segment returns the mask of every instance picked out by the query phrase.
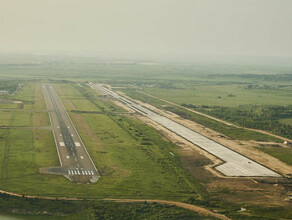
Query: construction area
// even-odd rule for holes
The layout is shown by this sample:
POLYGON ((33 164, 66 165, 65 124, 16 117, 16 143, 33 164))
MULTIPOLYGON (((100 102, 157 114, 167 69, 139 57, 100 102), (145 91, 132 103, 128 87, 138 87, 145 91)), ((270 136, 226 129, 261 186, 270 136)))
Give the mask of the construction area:
POLYGON ((128 99, 105 87, 101 85, 88 82, 90 87, 97 90, 106 95, 108 95, 118 100, 127 106, 131 109, 145 116, 192 143, 211 154, 220 159, 223 163, 215 167, 216 170, 220 172, 226 176, 235 177, 256 177, 265 176, 276 177, 280 177, 281 175, 266 167, 236 152, 206 137, 176 122, 166 117, 160 115, 128 99))

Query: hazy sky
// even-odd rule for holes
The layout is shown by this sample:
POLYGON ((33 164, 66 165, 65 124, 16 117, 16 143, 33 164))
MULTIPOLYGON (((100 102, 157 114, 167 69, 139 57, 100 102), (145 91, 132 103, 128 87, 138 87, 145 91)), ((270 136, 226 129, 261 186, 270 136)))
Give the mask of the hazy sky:
POLYGON ((41 53, 62 53, 78 55, 120 54, 161 55, 183 56, 202 55, 241 55, 264 56, 292 56, 292 0, 0 0, 0 52, 41 53))

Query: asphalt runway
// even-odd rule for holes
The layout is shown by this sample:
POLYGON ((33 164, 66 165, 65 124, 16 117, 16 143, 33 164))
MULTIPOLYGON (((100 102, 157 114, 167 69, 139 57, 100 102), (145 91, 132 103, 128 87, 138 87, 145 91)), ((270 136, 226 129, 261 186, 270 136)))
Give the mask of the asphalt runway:
POLYGON ((47 107, 55 141, 57 151, 60 163, 60 167, 41 168, 39 172, 43 173, 56 174, 63 175, 70 180, 76 182, 87 183, 89 182, 94 183, 99 179, 100 175, 96 167, 87 151, 85 146, 68 114, 59 98, 54 89, 51 85, 47 84, 42 85, 44 95, 46 102, 47 107))
POLYGON ((280 175, 268 168, 238 153, 208 138, 178 123, 166 117, 160 115, 120 95, 113 91, 108 89, 101 85, 89 82, 88 85, 93 89, 97 90, 118 100, 137 112, 147 117, 194 144, 199 147, 215 156, 223 161, 223 163, 215 168, 216 169, 223 174, 227 176, 240 177, 270 176, 275 177, 280 177, 280 175))

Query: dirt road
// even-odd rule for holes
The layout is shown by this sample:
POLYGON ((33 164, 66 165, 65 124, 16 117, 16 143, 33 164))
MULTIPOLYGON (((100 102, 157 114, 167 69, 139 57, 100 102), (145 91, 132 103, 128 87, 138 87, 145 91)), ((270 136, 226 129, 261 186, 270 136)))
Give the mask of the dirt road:
POLYGON ((186 209, 200 214, 206 216, 211 216, 224 220, 230 220, 230 218, 229 218, 224 215, 213 212, 205 208, 200 207, 195 205, 179 202, 173 201, 163 200, 159 200, 139 199, 84 199, 76 198, 56 197, 49 197, 37 196, 23 195, 11 192, 0 190, 0 194, 5 194, 17 197, 26 198, 37 199, 50 200, 54 200, 59 199, 57 200, 76 201, 85 201, 100 200, 107 201, 122 202, 129 203, 140 202, 157 203, 169 205, 174 205, 174 206, 186 209))

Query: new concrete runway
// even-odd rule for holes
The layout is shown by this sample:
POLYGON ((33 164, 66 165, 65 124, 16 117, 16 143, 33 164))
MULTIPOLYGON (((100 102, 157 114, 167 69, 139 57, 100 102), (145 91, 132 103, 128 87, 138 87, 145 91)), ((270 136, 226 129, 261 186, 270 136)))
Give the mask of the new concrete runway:
POLYGON ((241 177, 258 176, 267 176, 280 177, 280 175, 264 166, 216 142, 186 127, 170 119, 163 116, 159 115, 152 111, 135 103, 132 101, 98 84, 90 83, 87 84, 92 88, 101 92, 106 95, 109 95, 118 100, 137 112, 147 117, 182 137, 201 148, 222 160, 224 163, 216 167, 217 170, 227 176, 241 177))
POLYGON ((61 101, 52 86, 47 84, 42 85, 44 95, 46 102, 51 124, 53 128, 53 133, 58 154, 60 163, 60 167, 41 168, 39 172, 46 173, 63 175, 72 181, 77 182, 87 183, 91 182, 92 183, 97 181, 100 175, 96 167, 87 151, 85 146, 81 139, 70 118, 61 101))

